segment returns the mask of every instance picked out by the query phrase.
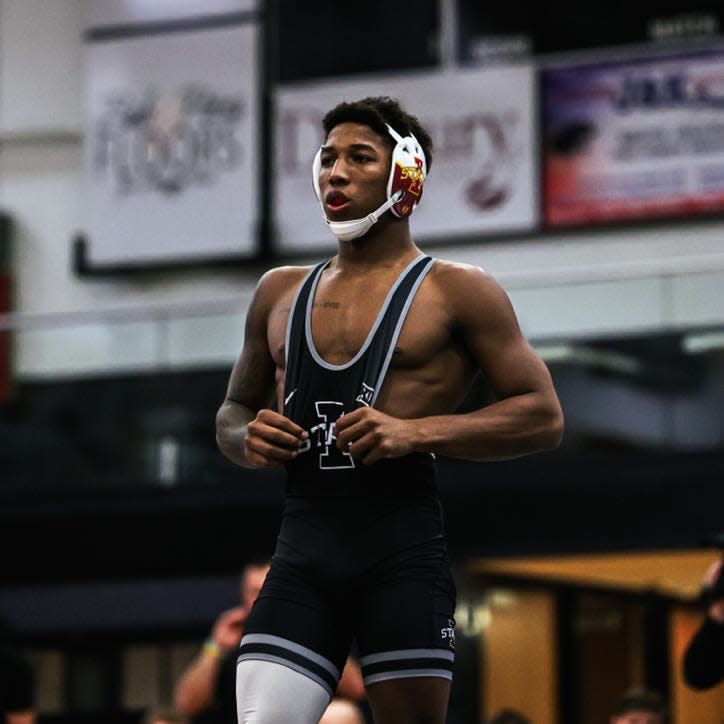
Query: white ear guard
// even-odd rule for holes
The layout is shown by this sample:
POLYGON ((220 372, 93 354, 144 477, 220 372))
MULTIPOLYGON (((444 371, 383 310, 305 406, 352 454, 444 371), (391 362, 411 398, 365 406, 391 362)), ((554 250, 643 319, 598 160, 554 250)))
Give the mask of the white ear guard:
MULTIPOLYGON (((361 219, 337 222, 331 221, 324 216, 324 220, 338 239, 347 240, 357 238, 367 232, 383 213, 390 209, 395 216, 402 218, 410 215, 421 198, 423 185, 427 170, 425 155, 419 143, 412 133, 405 137, 400 136, 392 127, 386 124, 388 131, 396 142, 392 152, 390 173, 387 186, 387 201, 375 211, 361 219)), ((323 205, 319 183, 319 176, 321 169, 321 146, 313 160, 313 184, 318 201, 323 205)))

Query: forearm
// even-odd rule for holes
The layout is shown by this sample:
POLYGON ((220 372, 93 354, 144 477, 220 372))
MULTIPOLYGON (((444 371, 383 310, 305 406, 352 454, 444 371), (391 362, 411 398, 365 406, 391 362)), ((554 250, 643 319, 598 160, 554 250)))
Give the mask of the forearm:
POLYGON ((210 651, 205 644, 204 648, 188 667, 177 683, 174 696, 175 706, 181 712, 191 716, 196 715, 207 709, 212 703, 215 695, 217 678, 219 674, 221 650, 210 651))
POLYGON ((560 442, 563 430, 563 416, 557 403, 531 393, 506 399, 471 413, 428 417, 412 421, 413 438, 412 443, 413 450, 419 452, 430 452, 448 457, 480 461, 512 458, 539 451, 555 448, 560 442))
POLYGON ((245 441, 248 423, 255 418, 255 412, 241 404, 226 400, 220 408, 216 417, 216 441, 221 452, 229 459, 239 465, 246 467, 254 467, 247 458, 245 441))

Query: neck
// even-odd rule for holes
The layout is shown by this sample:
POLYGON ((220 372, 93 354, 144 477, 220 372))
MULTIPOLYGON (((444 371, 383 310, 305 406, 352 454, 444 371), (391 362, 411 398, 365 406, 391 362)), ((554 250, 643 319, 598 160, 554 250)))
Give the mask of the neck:
POLYGON ((407 220, 381 219, 369 232, 359 239, 338 242, 338 253, 335 259, 335 266, 340 268, 360 266, 394 266, 398 264, 405 263, 421 253, 411 237, 407 220))

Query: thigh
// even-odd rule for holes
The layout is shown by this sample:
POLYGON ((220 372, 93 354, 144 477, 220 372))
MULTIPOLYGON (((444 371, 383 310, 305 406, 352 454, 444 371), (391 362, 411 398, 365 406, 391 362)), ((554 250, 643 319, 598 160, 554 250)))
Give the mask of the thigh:
POLYGON ((317 724, 330 701, 327 690, 306 676, 278 663, 256 660, 245 660, 238 663, 236 679, 236 695, 238 720, 240 724, 287 724, 292 720, 301 724, 317 724))
POLYGON ((260 593, 254 604, 246 624, 239 650, 238 662, 250 660, 279 663, 304 675, 321 685, 331 697, 335 690, 351 646, 352 633, 347 614, 334 597, 294 570, 273 564, 260 593))
MULTIPOLYGON (((455 604, 455 588, 447 558, 440 542, 432 542, 385 562, 378 570, 365 591, 360 608, 360 616, 356 633, 359 650, 359 660, 366 688, 384 681, 425 678, 451 681, 454 660, 455 604)), ((437 685, 433 688, 447 690, 447 686, 437 685)))
POLYGON ((451 680, 438 677, 420 677, 416 678, 390 679, 371 684, 367 689, 368 697, 375 724, 445 724, 451 685, 451 680))

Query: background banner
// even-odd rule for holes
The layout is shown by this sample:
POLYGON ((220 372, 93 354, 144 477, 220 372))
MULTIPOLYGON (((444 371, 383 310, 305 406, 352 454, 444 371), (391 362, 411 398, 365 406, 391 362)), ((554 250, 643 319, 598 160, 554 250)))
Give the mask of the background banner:
POLYGON ((322 140, 321 120, 326 112, 340 102, 357 100, 370 95, 393 96, 428 129, 436 147, 423 198, 410 220, 413 237, 419 241, 442 242, 457 237, 532 229, 538 222, 538 208, 533 67, 526 64, 485 70, 421 73, 309 84, 278 89, 277 96, 274 179, 277 244, 280 250, 287 252, 336 248, 336 240, 321 219, 321 208, 313 192, 311 171, 313 158, 322 140))
POLYGON ((251 255, 256 251, 256 234, 258 187, 258 157, 257 25, 253 21, 237 25, 107 38, 86 43, 85 214, 89 261, 95 264, 169 262, 251 255))
POLYGON ((544 223, 550 226, 642 219, 674 215, 695 215, 721 211, 724 207, 724 49, 710 49, 655 58, 642 58, 545 69, 541 72, 544 148, 544 223))

